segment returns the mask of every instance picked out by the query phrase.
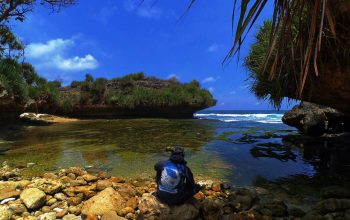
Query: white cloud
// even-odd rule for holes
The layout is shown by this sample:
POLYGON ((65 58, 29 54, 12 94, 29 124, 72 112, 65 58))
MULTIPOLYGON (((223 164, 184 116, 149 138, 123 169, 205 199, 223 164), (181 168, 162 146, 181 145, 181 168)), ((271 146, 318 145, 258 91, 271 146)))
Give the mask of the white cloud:
POLYGON ((104 25, 107 25, 110 19, 115 13, 117 11, 117 7, 115 6, 111 7, 104 7, 94 16, 95 20, 99 21, 100 22, 104 25))
POLYGON ((216 43, 212 44, 210 47, 209 45, 208 52, 214 52, 218 50, 219 49, 219 45, 216 43))
POLYGON ((74 43, 70 38, 66 40, 59 38, 58 39, 50 40, 45 43, 35 43, 29 44, 26 48, 26 56, 29 58, 39 58, 45 56, 51 55, 54 53, 60 53, 67 48, 75 44, 74 43))
POLYGON ((80 71, 90 69, 95 69, 98 67, 98 63, 96 59, 90 54, 89 54, 84 57, 79 57, 77 56, 73 58, 69 58, 65 59, 61 57, 58 56, 54 62, 58 69, 66 71, 80 71))
POLYGON ((216 77, 216 78, 212 76, 208 77, 202 80, 202 83, 211 83, 216 81, 221 77, 216 77))
POLYGON ((163 10, 160 8, 153 5, 150 5, 146 3, 146 2, 140 5, 140 2, 133 0, 128 0, 124 2, 124 7, 126 11, 131 12, 136 12, 136 13, 139 17, 148 18, 158 18, 163 14, 163 10))
POLYGON ((176 78, 176 79, 180 79, 181 78, 177 75, 175 74, 171 74, 167 76, 167 79, 176 78))
POLYGON ((57 39, 50 40, 45 43, 33 43, 28 45, 26 49, 26 55, 36 67, 40 68, 51 69, 55 69, 65 71, 78 71, 96 69, 98 66, 98 61, 91 54, 87 54, 83 57, 77 56, 70 57, 66 55, 68 50, 72 50, 75 44, 74 39, 63 39, 59 38, 57 39))

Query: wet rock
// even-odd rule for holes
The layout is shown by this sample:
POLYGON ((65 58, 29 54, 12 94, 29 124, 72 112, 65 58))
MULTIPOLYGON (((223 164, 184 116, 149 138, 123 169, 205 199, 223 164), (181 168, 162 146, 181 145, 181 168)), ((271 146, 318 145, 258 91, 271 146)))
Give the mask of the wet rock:
POLYGON ((71 167, 66 170, 65 171, 66 174, 71 173, 77 176, 81 176, 87 174, 87 172, 81 168, 79 167, 71 167))
POLYGON ((322 198, 326 199, 331 198, 350 198, 350 190, 346 188, 335 186, 331 186, 333 187, 328 187, 321 189, 321 194, 322 198))
POLYGON ((6 206, 0 206, 0 220, 10 220, 12 215, 12 211, 6 206))
POLYGON ((284 217, 288 215, 287 208, 287 207, 283 201, 278 200, 274 200, 272 201, 268 201, 262 204, 258 210, 262 215, 277 217, 284 217))
POLYGON ((214 184, 213 182, 212 189, 212 190, 216 192, 220 192, 221 190, 221 183, 217 182, 215 182, 214 184))
POLYGON ((91 198, 85 202, 82 208, 82 214, 86 216, 89 215, 102 215, 110 211, 114 211, 118 212, 119 211, 124 207, 125 207, 125 201, 119 193, 117 192, 112 188, 106 188, 106 189, 102 191, 95 196, 91 198))
POLYGON ((61 219, 64 220, 81 220, 83 219, 79 216, 73 215, 74 214, 70 214, 65 216, 61 219))
POLYGON ((28 187, 37 188, 43 191, 48 194, 52 194, 51 195, 59 192, 62 188, 62 183, 58 181, 50 179, 34 179, 33 181, 32 179, 32 184, 28 185, 30 186, 28 187))
POLYGON ((198 184, 202 187, 201 188, 207 189, 211 189, 212 186, 214 182, 211 180, 202 180, 197 183, 198 184))
POLYGON ((35 188, 27 188, 29 189, 25 189, 20 195, 20 198, 28 209, 36 209, 41 207, 45 204, 46 200, 46 195, 42 190, 35 188))
POLYGON ((350 119, 346 117, 343 113, 331 108, 322 106, 307 102, 302 102, 300 105, 296 106, 291 110, 284 114, 282 121, 286 124, 290 126, 298 128, 299 130, 308 135, 321 135, 325 133, 338 133, 350 130, 349 129, 349 125, 350 119))
POLYGON ((199 201, 200 201, 204 200, 205 196, 201 191, 199 192, 198 193, 194 195, 194 198, 199 201))
POLYGON ((44 179, 48 179, 57 180, 58 178, 58 176, 56 174, 52 173, 45 173, 43 176, 44 179))
POLYGON ((41 215, 36 219, 38 220, 56 220, 56 216, 54 212, 49 212, 51 213, 46 213, 41 215))
POLYGON ((115 188, 116 188, 116 192, 117 190, 118 192, 121 196, 125 198, 129 198, 133 197, 137 195, 137 190, 136 192, 135 188, 130 185, 126 184, 117 184, 115 188))
POLYGON ((222 201, 218 200, 205 199, 203 203, 203 213, 204 219, 209 219, 207 220, 215 219, 219 219, 222 217, 223 213, 223 208, 224 204, 222 201))
POLYGON ((332 199, 327 199, 319 202, 315 207, 314 210, 319 211, 317 212, 325 214, 327 213, 340 211, 344 211, 348 209, 350 209, 350 199, 336 199, 330 198, 332 199))
POLYGON ((254 204, 257 200, 257 196, 256 191, 251 190, 243 188, 239 188, 241 189, 238 189, 229 195, 229 199, 230 199, 232 204, 237 210, 241 211, 245 211, 250 209, 254 204))
POLYGON ((82 186, 87 184, 87 182, 83 179, 71 179, 71 178, 67 176, 64 176, 59 179, 64 183, 69 183, 71 187, 72 186, 82 186))
POLYGON ((113 182, 110 180, 98 180, 96 184, 97 190, 101 191, 109 187, 112 187, 113 186, 113 182))
POLYGON ((86 181, 89 182, 97 181, 98 179, 99 178, 95 176, 90 174, 86 174, 81 177, 86 181))

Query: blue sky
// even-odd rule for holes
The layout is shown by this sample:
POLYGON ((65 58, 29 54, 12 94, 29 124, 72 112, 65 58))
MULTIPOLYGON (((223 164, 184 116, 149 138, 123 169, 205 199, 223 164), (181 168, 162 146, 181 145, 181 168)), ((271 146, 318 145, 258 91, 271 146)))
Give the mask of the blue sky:
MULTIPOLYGON (((138 6, 139 0, 83 0, 74 6, 66 8, 57 14, 52 14, 48 8, 38 6, 33 13, 29 15, 24 23, 16 23, 14 27, 15 33, 26 43, 26 60, 34 64, 39 74, 51 80, 60 79, 66 84, 73 80, 83 80, 86 73, 90 73, 97 77, 112 78, 130 73, 142 71, 149 75, 165 79, 175 75, 181 82, 188 82, 195 79, 201 82, 202 86, 210 90, 218 101, 216 109, 271 109, 268 103, 256 99, 247 88, 247 71, 235 57, 229 65, 223 66, 222 62, 231 45, 233 35, 231 21, 233 1, 198 1, 188 13, 180 20, 181 15, 185 12, 189 2, 188 0, 175 1, 163 0, 145 0, 144 4, 138 6)), ((241 52, 241 57, 247 54, 255 32, 256 27, 248 37, 241 52)), ((263 19, 271 17, 272 7, 270 4, 260 18, 257 24, 261 23, 263 19)), ((281 109, 287 109, 292 107, 284 104, 281 109)))

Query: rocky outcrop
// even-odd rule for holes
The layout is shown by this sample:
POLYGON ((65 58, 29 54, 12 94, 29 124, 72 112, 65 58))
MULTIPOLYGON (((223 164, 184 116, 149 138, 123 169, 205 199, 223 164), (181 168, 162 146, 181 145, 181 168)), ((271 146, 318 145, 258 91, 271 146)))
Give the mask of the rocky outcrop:
POLYGON ((350 117, 348 117, 342 113, 330 107, 326 107, 311 103, 307 102, 302 102, 301 104, 296 106, 291 110, 284 114, 282 121, 286 124, 290 126, 295 127, 305 134, 310 135, 321 135, 325 133, 338 133, 348 131, 350 131, 350 117))
POLYGON ((28 112, 30 113, 24 113, 19 116, 22 121, 28 124, 33 125, 50 125, 56 123, 71 122, 76 121, 76 119, 66 118, 61 117, 53 115, 47 114, 39 114, 28 112))

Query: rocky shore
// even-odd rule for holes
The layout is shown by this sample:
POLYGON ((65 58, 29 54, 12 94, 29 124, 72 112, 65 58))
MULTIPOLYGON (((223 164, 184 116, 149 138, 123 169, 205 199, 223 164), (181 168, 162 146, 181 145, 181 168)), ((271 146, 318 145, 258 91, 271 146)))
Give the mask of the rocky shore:
POLYGON ((0 169, 0 204, 0 220, 52 220, 56 219, 71 220, 87 219, 91 220, 98 219, 107 220, 130 219, 206 219, 210 220, 219 219, 350 219, 350 190, 338 187, 328 188, 322 191, 322 199, 307 210, 284 201, 274 198, 273 193, 263 188, 235 188, 220 182, 209 180, 198 181, 202 188, 195 198, 187 203, 179 206, 170 206, 160 203, 152 194, 156 189, 156 184, 152 179, 134 180, 111 176, 106 172, 90 173, 79 167, 73 167, 61 170, 56 173, 46 173, 39 177, 21 177, 21 169, 12 169, 5 161, 0 169))

